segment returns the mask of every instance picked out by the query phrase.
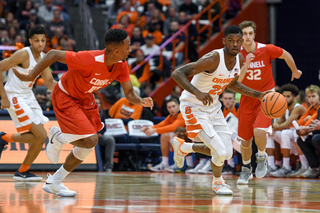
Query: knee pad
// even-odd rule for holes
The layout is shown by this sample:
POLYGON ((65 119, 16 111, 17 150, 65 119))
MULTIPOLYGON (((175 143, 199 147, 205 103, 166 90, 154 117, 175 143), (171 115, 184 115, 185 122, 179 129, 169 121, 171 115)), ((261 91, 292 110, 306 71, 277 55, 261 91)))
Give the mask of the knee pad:
POLYGON ((85 148, 75 147, 72 152, 73 152, 73 155, 78 159, 82 161, 84 161, 90 154, 94 149, 94 147, 92 148, 87 148, 89 149, 85 148))

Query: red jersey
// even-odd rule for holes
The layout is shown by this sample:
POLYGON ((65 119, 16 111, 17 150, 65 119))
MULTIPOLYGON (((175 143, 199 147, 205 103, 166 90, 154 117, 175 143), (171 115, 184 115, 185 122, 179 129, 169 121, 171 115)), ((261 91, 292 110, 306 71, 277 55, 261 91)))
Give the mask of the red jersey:
POLYGON ((106 62, 106 57, 105 50, 96 50, 92 51, 81 51, 77 53, 71 51, 67 51, 65 55, 66 63, 68 67, 68 71, 62 76, 58 86, 67 93, 73 98, 78 99, 85 99, 88 94, 92 95, 91 93, 109 85, 114 80, 121 82, 125 82, 130 81, 129 72, 127 62, 120 61, 109 67, 107 67, 106 62))
MULTIPOLYGON (((283 52, 282 48, 275 46, 271 44, 264 44, 256 42, 256 48, 254 52, 255 58, 250 64, 243 80, 241 83, 249 87, 258 91, 265 91, 271 89, 275 87, 275 83, 273 78, 272 67, 272 60, 281 56, 283 52)), ((249 54, 242 46, 240 52, 244 57, 245 61, 248 54, 249 54)))

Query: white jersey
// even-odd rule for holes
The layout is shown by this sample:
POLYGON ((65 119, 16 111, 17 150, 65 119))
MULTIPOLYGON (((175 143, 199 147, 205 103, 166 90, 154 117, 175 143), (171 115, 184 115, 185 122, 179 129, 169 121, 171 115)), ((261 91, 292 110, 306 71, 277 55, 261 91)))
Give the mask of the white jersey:
MULTIPOLYGON (((223 49, 214 50, 208 53, 204 57, 208 57, 212 56, 215 52, 218 52, 220 57, 220 62, 216 70, 212 73, 208 73, 204 71, 194 76, 190 83, 202 92, 211 94, 213 99, 213 103, 212 106, 220 107, 219 95, 225 90, 227 86, 234 78, 235 74, 240 75, 240 64, 239 53, 236 57, 236 63, 232 70, 228 70, 225 64, 224 50, 223 49)), ((181 93, 180 101, 186 101, 194 103, 199 105, 203 105, 203 103, 197 99, 195 95, 192 94, 185 90, 181 93)))
MULTIPOLYGON (((288 119, 290 115, 289 109, 287 109, 285 113, 285 120, 289 120, 288 119)), ((298 103, 297 102, 294 106, 294 108, 299 107, 297 106, 302 106, 298 103)))
MULTIPOLYGON (((24 93, 28 93, 31 91, 34 81, 21 81, 14 73, 12 69, 9 69, 8 78, 8 80, 4 87, 7 93, 8 92, 21 94, 24 93)), ((31 50, 30 47, 26 47, 22 49, 25 50, 28 52, 29 56, 29 66, 28 68, 24 68, 17 66, 13 67, 21 73, 25 74, 29 74, 36 65, 37 63, 35 60, 31 50)), ((41 59, 44 55, 45 54, 41 52, 40 57, 41 55, 41 59)))

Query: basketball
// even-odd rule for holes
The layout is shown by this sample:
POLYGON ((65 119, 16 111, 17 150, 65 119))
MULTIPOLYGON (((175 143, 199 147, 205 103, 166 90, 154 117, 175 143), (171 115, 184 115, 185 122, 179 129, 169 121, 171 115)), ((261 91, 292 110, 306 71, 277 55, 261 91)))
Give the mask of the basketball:
POLYGON ((265 116, 266 116, 269 118, 273 119, 281 117, 286 111, 287 107, 287 103, 285 97, 281 94, 277 92, 270 92, 264 96, 261 102, 261 109, 265 116))

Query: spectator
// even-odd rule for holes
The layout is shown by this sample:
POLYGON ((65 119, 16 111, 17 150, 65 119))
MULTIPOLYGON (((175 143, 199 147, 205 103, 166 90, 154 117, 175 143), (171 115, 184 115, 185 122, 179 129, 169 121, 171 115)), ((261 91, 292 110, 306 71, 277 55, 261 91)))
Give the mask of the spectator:
POLYGON ((43 111, 46 111, 47 107, 46 103, 47 87, 41 86, 37 86, 34 91, 35 97, 36 99, 43 111))
POLYGON ((14 18, 14 14, 11 12, 7 13, 7 15, 5 16, 6 24, 7 26, 11 26, 12 24, 12 22, 14 18))
POLYGON ((24 30, 28 32, 28 31, 31 27, 31 22, 35 24, 36 25, 40 24, 40 21, 37 15, 37 11, 35 9, 31 9, 29 12, 29 18, 28 20, 24 20, 19 23, 21 31, 22 30, 24 30))
MULTIPOLYGON (((52 20, 54 17, 54 12, 53 14, 54 9, 58 9, 58 7, 57 7, 52 4, 52 0, 45 0, 44 3, 44 5, 39 6, 37 14, 41 21, 42 21, 47 24, 49 24, 52 20)), ((61 15, 61 19, 63 20, 63 18, 61 15)))
POLYGON ((162 41, 162 31, 161 33, 158 29, 157 31, 156 28, 153 24, 154 23, 149 22, 147 25, 147 29, 142 32, 143 37, 146 38, 147 35, 152 34, 152 35, 154 38, 154 43, 158 45, 160 45, 162 41))
POLYGON ((108 20, 108 24, 107 29, 109 29, 112 24, 116 21, 117 16, 120 12, 120 10, 123 5, 123 4, 122 0, 116 0, 113 2, 115 3, 108 6, 108 11, 107 15, 108 14, 107 18, 108 20))
POLYGON ((156 0, 148 0, 144 5, 144 13, 148 11, 151 13, 152 10, 156 8, 160 10, 161 12, 162 10, 162 6, 163 8, 162 4, 161 4, 156 0))
POLYGON ((163 27, 165 18, 163 14, 161 13, 159 9, 154 9, 151 13, 151 21, 155 27, 155 29, 161 32, 163 32, 163 27))
POLYGON ((167 102, 173 98, 176 98, 179 102, 179 100, 181 93, 181 88, 179 86, 175 86, 172 91, 171 94, 165 97, 163 102, 161 106, 161 115, 165 117, 169 115, 170 114, 167 108, 167 102))
POLYGON ((168 34, 170 30, 170 26, 172 21, 174 20, 176 21, 178 20, 178 16, 176 10, 174 6, 170 6, 168 9, 168 14, 165 21, 164 20, 163 33, 164 35, 168 34))
POLYGON ((17 37, 18 32, 16 28, 12 26, 11 25, 8 29, 9 34, 9 38, 12 42, 13 44, 13 40, 14 42, 16 35, 17 37))
POLYGON ((69 38, 72 38, 71 31, 67 23, 61 19, 61 13, 59 9, 57 8, 56 7, 53 11, 53 18, 49 24, 48 25, 48 31, 49 37, 53 37, 56 29, 58 28, 62 30, 64 35, 65 35, 69 38))
POLYGON ((96 103, 99 107, 99 112, 101 121, 104 125, 103 129, 101 130, 97 133, 99 138, 98 144, 99 144, 101 152, 103 164, 103 170, 106 172, 112 172, 113 166, 113 159, 115 148, 115 142, 116 142, 114 137, 108 135, 104 135, 105 131, 106 133, 106 129, 105 118, 104 113, 101 108, 101 99, 95 96, 95 101, 96 103))
POLYGON ((128 35, 131 39, 132 35, 132 33, 134 26, 134 24, 132 24, 131 25, 130 20, 128 15, 122 15, 120 19, 119 18, 119 23, 116 23, 112 25, 110 29, 116 29, 114 28, 125 30, 128 34, 128 35))
POLYGON ((50 41, 51 43, 51 45, 50 45, 52 49, 54 49, 61 50, 62 48, 60 41, 61 39, 65 39, 71 46, 69 46, 73 48, 69 50, 71 50, 72 51, 75 44, 75 41, 69 38, 65 35, 63 33, 62 29, 58 28, 57 29, 56 27, 55 34, 50 41))
POLYGON ((179 12, 182 11, 186 12, 188 20, 190 20, 198 14, 198 9, 197 5, 196 5, 191 1, 193 0, 184 0, 184 2, 179 8, 179 12))
MULTIPOLYGON (((141 84, 145 82, 150 82, 150 78, 151 78, 153 74, 150 69, 149 61, 145 63, 138 69, 133 73, 132 71, 132 75, 133 74, 137 77, 140 83, 141 84)), ((135 52, 136 60, 133 64, 129 65, 129 70, 131 71, 134 67, 138 65, 145 59, 144 54, 141 50, 138 50, 135 52)))
POLYGON ((137 23, 139 15, 136 11, 132 11, 131 8, 132 5, 130 1, 126 1, 125 5, 121 8, 122 11, 118 13, 116 20, 119 24, 121 22, 120 20, 123 15, 129 16, 128 17, 130 21, 130 23, 134 24, 135 25, 137 23))
POLYGON ((167 103, 167 107, 170 114, 161 122, 151 127, 144 127, 140 130, 144 132, 148 136, 149 136, 156 132, 160 134, 160 138, 162 158, 162 162, 150 168, 150 170, 156 172, 161 172, 166 170, 164 169, 170 169, 175 166, 173 165, 169 167, 169 162, 168 158, 169 154, 170 142, 175 135, 174 132, 177 128, 178 127, 185 127, 184 119, 183 118, 180 112, 178 99, 172 98, 167 103))
POLYGON ((33 7, 32 1, 30 0, 26 1, 19 1, 20 5, 17 11, 16 10, 16 14, 15 17, 20 21, 27 20, 29 19, 29 15, 30 11, 33 7))
POLYGON ((132 52, 130 53, 135 54, 136 49, 137 50, 140 49, 141 46, 145 44, 145 40, 142 35, 142 31, 141 27, 137 26, 135 26, 132 31, 131 45, 132 51, 132 52))
MULTIPOLYGON (((65 64, 58 61, 54 63, 50 66, 53 70, 58 71, 66 71, 68 70, 68 66, 65 64)), ((59 42, 60 42, 59 45, 61 48, 61 50, 64 50, 69 51, 73 49, 71 44, 70 44, 66 38, 61 38, 59 42)), ((54 77, 56 77, 55 75, 54 77)))
POLYGON ((46 111, 53 111, 52 98, 52 90, 47 89, 46 96, 46 111))

